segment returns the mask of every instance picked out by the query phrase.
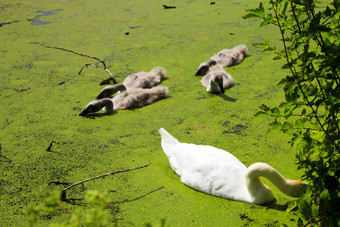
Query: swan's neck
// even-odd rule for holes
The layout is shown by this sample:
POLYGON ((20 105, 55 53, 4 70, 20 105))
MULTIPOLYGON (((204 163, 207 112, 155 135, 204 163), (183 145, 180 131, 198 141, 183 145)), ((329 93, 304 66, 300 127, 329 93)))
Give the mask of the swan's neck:
POLYGON ((260 198, 262 197, 263 200, 270 200, 261 203, 272 201, 273 197, 271 190, 264 184, 260 181, 259 177, 264 177, 271 181, 279 190, 287 195, 294 197, 300 197, 303 193, 302 187, 306 184, 300 181, 290 180, 284 177, 275 169, 267 164, 263 163, 255 163, 248 167, 248 171, 246 179, 247 181, 247 187, 250 194, 252 196, 260 198), (265 196, 260 196, 259 194, 263 194, 265 196))

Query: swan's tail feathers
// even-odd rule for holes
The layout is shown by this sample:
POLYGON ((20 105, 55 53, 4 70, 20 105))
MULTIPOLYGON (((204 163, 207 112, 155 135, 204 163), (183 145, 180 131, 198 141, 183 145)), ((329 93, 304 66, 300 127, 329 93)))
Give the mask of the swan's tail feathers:
POLYGON ((181 143, 178 140, 168 133, 165 129, 161 128, 160 127, 159 132, 161 135, 161 140, 162 138, 161 145, 162 147, 164 152, 168 157, 171 156, 172 152, 172 147, 175 145, 181 143))

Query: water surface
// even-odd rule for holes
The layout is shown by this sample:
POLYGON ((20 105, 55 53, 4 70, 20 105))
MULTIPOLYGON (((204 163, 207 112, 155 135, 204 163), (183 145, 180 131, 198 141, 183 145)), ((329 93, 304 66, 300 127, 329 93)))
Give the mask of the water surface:
MULTIPOLYGON (((267 162, 288 178, 300 178, 294 163, 294 150, 286 143, 287 138, 277 134, 267 134, 269 118, 252 119, 261 104, 276 105, 282 101, 283 93, 276 85, 287 72, 280 69, 281 62, 273 61, 271 55, 265 54, 250 44, 264 40, 267 35, 274 39, 279 37, 275 28, 259 28, 257 20, 242 20, 246 9, 257 7, 258 3, 249 0, 231 1, 216 1, 213 5, 208 1, 144 1, 140 0, 118 1, 99 0, 95 1, 31 1, 27 3, 14 0, 1 3, 0 40, 0 92, 0 144, 0 173, 1 191, 0 208, 2 216, 0 226, 27 226, 26 206, 39 203, 38 193, 43 188, 54 190, 87 178, 108 172, 142 165, 152 161, 152 165, 140 170, 110 177, 86 184, 86 189, 108 192, 118 211, 118 226, 140 226, 146 223, 158 224, 163 219, 171 226, 244 226, 251 225, 288 226, 295 225, 298 215, 295 211, 285 216, 284 211, 287 202, 293 200, 273 188, 276 199, 274 203, 264 206, 226 200, 202 194, 183 185, 170 167, 167 159, 160 146, 159 128, 163 127, 181 141, 199 144, 208 144, 227 150, 248 166, 255 162, 267 162), (97 63, 89 59, 58 50, 48 49, 29 42, 39 42, 52 46, 56 46, 102 58, 119 82, 134 72, 147 71, 156 66, 163 66, 167 72, 167 79, 162 83, 170 88, 170 97, 141 109, 120 111, 116 114, 90 118, 79 117, 79 112, 101 91, 100 81, 109 77, 103 69, 85 68, 80 76, 76 73, 87 63, 97 63), (249 48, 249 57, 239 65, 225 69, 233 76, 236 86, 226 91, 225 97, 206 93, 200 83, 201 78, 193 76, 199 64, 224 48, 230 48, 239 44, 246 44, 249 48), (51 152, 45 152, 52 139, 56 141, 51 152), (176 9, 164 9, 161 4, 174 5, 176 9)), ((78 209, 86 209, 82 188, 76 188, 67 195, 79 203, 67 205, 71 211, 78 209)), ((65 216, 61 213, 52 217, 42 217, 39 226, 61 222, 65 216)))

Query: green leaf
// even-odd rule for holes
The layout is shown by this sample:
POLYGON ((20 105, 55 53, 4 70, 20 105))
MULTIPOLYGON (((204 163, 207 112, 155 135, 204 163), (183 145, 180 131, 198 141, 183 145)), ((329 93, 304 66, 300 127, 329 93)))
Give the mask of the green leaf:
POLYGON ((288 204, 288 206, 285 212, 285 215, 287 215, 293 210, 298 207, 298 201, 296 200, 292 200, 294 201, 289 201, 288 204))
POLYGON ((278 55, 274 57, 273 60, 280 60, 284 58, 280 55, 278 55))
POLYGON ((287 83, 287 79, 286 78, 282 78, 281 81, 276 85, 278 86, 285 85, 287 83))
POLYGON ((287 130, 292 129, 292 124, 288 122, 285 122, 282 127, 283 130, 287 130))
POLYGON ((273 15, 268 15, 267 18, 266 18, 261 22, 260 27, 266 26, 266 25, 270 24, 274 24, 275 22, 275 21, 272 16, 273 15))
POLYGON ((324 15, 327 17, 331 16, 332 12, 330 8, 328 7, 330 6, 327 6, 325 12, 324 10, 324 15))
POLYGON ((312 203, 311 208, 311 213, 312 217, 313 217, 317 216, 318 210, 318 208, 316 204, 314 203, 312 203))
POLYGON ((301 199, 299 202, 299 209, 300 213, 304 216, 306 220, 308 220, 312 217, 312 213, 311 208, 307 202, 305 201, 307 200, 301 199))
POLYGON ((269 124, 271 126, 271 130, 281 130, 282 126, 280 123, 276 122, 273 122, 269 124))
POLYGON ((325 189, 321 192, 320 196, 320 200, 322 200, 326 202, 329 200, 330 196, 330 195, 327 189, 325 189))
POLYGON ((265 42, 254 42, 253 45, 259 47, 261 47, 263 49, 262 52, 275 52, 276 48, 277 47, 272 47, 268 44, 270 44, 269 38, 267 37, 266 36, 265 42))
POLYGON ((289 69, 289 67, 288 63, 286 64, 285 64, 280 68, 285 69, 289 69))
POLYGON ((249 14, 247 14, 244 16, 242 17, 245 19, 257 18, 261 18, 264 19, 265 13, 264 6, 263 8, 263 4, 261 1, 259 7, 254 9, 249 9, 245 11, 249 14))
POLYGON ((285 15, 287 11, 288 6, 288 2, 285 2, 284 5, 285 6, 281 9, 280 14, 285 15))
POLYGON ((301 119, 299 119, 295 121, 295 128, 304 128, 304 121, 301 119))
POLYGON ((280 110, 276 107, 270 110, 272 116, 281 116, 280 110))
POLYGON ((270 114, 267 112, 260 111, 258 112, 253 116, 256 117, 268 116, 270 114))
POLYGON ((264 104, 263 103, 260 107, 259 105, 259 108, 265 111, 269 111, 271 109, 269 107, 264 104))

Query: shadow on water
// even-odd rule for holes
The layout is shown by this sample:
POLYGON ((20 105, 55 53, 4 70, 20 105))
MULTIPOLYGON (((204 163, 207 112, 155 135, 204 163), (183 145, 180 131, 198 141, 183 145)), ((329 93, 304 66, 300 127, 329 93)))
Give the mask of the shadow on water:
POLYGON ((231 102, 236 102, 237 100, 237 99, 230 97, 222 93, 221 95, 221 93, 217 95, 222 98, 226 101, 231 102))
POLYGON ((99 118, 112 115, 116 114, 119 112, 116 112, 112 113, 94 113, 88 114, 84 116, 83 117, 91 119, 99 118))
POLYGON ((0 23, 0 27, 5 26, 3 25, 13 24, 11 23, 21 22, 19 21, 15 20, 17 21, 6 22, 0 23))
POLYGON ((79 206, 83 206, 85 207, 87 203, 85 202, 83 198, 79 199, 78 199, 68 198, 70 199, 66 199, 65 202, 73 205, 79 206))
POLYGON ((58 151, 54 150, 50 150, 47 152, 54 153, 61 155, 62 154, 58 151))
POLYGON ((113 203, 116 204, 128 202, 132 202, 143 198, 151 194, 160 190, 164 188, 164 186, 162 186, 149 192, 143 195, 141 195, 135 198, 130 199, 126 199, 122 201, 119 201, 113 203))
POLYGON ((282 205, 283 204, 277 204, 277 200, 275 198, 274 200, 266 204, 264 204, 260 205, 267 208, 267 210, 271 209, 281 211, 285 211, 288 207, 287 203, 282 205))

